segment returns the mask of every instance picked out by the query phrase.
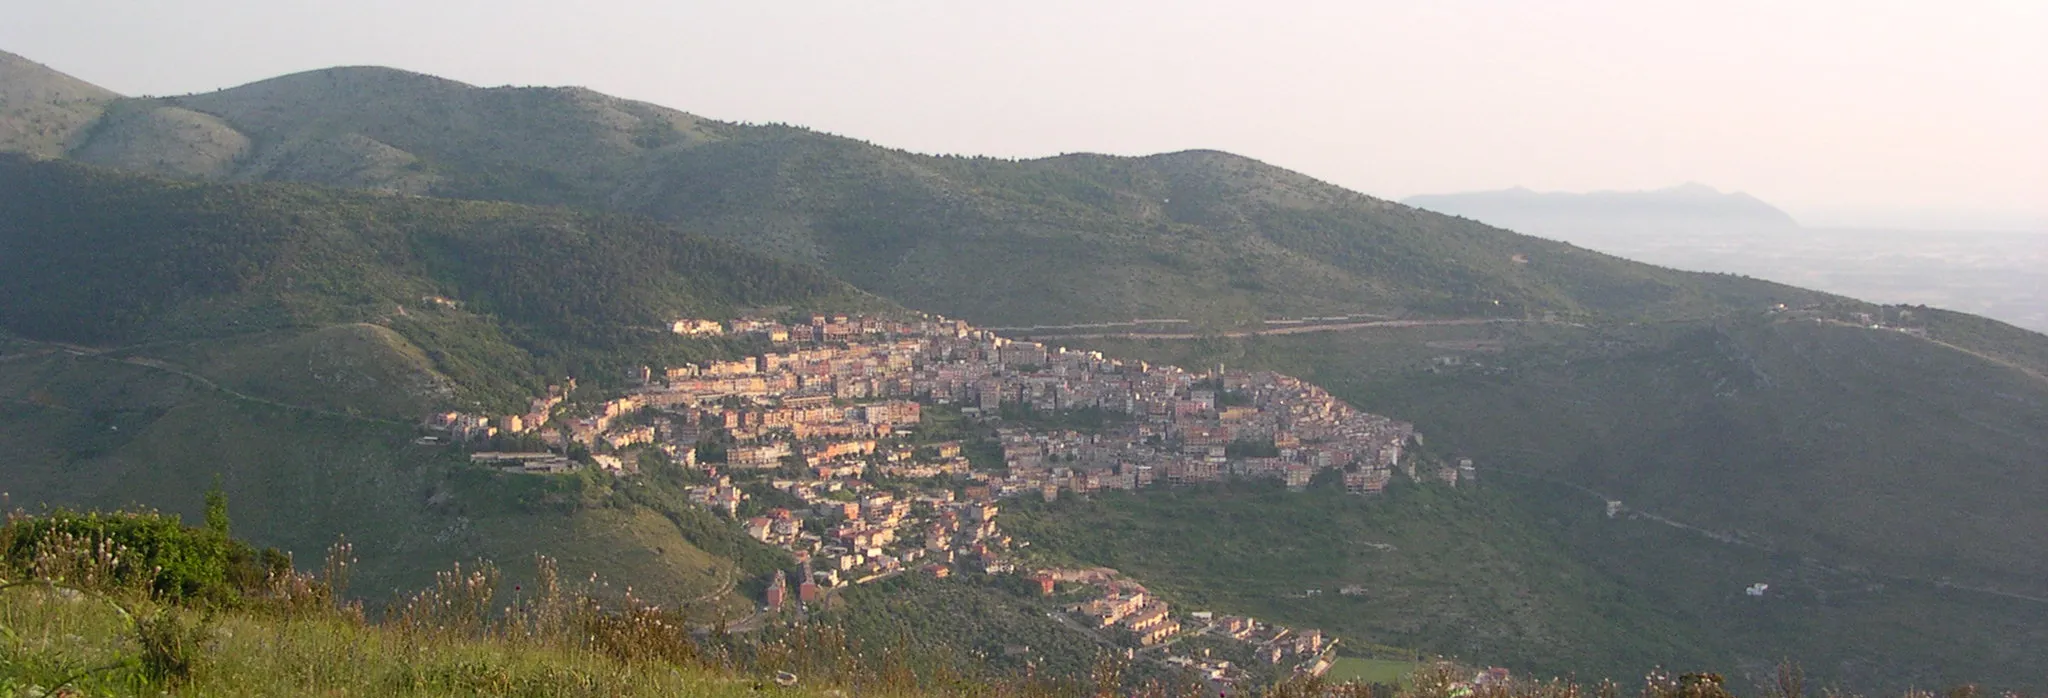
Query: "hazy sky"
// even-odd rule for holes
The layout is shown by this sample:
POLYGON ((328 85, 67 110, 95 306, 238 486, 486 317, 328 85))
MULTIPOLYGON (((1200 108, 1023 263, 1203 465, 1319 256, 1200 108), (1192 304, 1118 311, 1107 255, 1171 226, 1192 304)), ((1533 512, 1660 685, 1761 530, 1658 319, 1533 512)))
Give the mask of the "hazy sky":
POLYGON ((1807 224, 2048 229, 2048 0, 1692 0, 1165 1, 587 0, 575 2, 388 0, 0 0, 0 47, 126 94, 168 94, 209 90, 291 72, 343 64, 385 64, 484 85, 581 85, 721 119, 794 123, 917 151, 1029 157, 1079 151, 1139 154, 1201 147, 1234 151, 1382 197, 1516 186, 1547 190, 1646 189, 1693 181, 1749 192, 1786 208, 1807 224))

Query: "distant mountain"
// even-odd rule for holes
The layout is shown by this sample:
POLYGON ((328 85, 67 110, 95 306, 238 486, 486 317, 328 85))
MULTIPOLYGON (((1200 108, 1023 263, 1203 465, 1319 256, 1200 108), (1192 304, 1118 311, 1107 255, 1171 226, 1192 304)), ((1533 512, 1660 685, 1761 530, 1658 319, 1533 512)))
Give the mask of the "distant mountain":
POLYGON ((1742 192, 1721 192, 1704 184, 1691 183, 1652 191, 1606 191, 1586 193, 1537 192, 1522 188, 1495 191, 1413 196, 1402 203, 1424 209, 1469 218, 1493 225, 1548 237, 1568 237, 1576 233, 1646 231, 1714 231, 1794 229, 1799 225, 1790 215, 1761 200, 1742 192))
POLYGON ((2012 233, 1805 228, 1781 211, 1745 193, 1722 193, 1703 185, 1691 184, 1642 192, 1538 193, 1526 189, 1410 197, 1405 203, 1637 260, 1686 270, 1740 274, 1886 303, 1922 304, 1986 315, 2037 331, 2048 331, 2048 245, 2040 236, 2012 233))

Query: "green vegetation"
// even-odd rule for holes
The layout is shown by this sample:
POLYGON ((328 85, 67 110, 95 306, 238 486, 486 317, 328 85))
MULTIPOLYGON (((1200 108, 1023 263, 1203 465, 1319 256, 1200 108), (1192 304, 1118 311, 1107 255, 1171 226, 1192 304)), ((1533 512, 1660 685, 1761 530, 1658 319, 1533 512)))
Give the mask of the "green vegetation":
MULTIPOLYGON (((1280 317, 1371 312, 1410 318, 1499 318, 1521 322, 1241 338, 1081 340, 1114 355, 1196 366, 1271 367, 1321 384, 1360 407, 1417 423, 1440 455, 1474 457, 1493 481, 1526 476, 1498 494, 1394 495, 1379 514, 1338 513, 1342 498, 1272 499, 1224 492, 1216 505, 1172 496, 1119 518, 1064 501, 1090 528, 1032 519, 1048 535, 1154 530, 1147 551, 1059 539, 1046 547, 1114 563, 1190 602, 1232 604, 1332 630, 1529 667, 1636 667, 1685 655, 1754 675, 1790 654, 1839 674, 1927 686, 1967 676, 2019 683, 2042 639, 2034 604, 1966 589, 2048 596, 2047 457, 2048 339, 1995 322, 1927 309, 1880 308, 1757 280, 1663 270, 1373 199, 1234 155, 1197 151, 1137 158, 1078 155, 1027 161, 921 156, 785 126, 736 126, 575 89, 480 88, 385 68, 322 70, 187 98, 128 100, 3 55, 0 149, 212 180, 309 182, 385 193, 351 194, 300 186, 177 183, 0 156, 0 294, 0 324, 0 439, 12 501, 106 506, 148 503, 191 515, 195 492, 218 472, 242 530, 289 551, 319 551, 338 531, 368 541, 363 578, 386 590, 419 586, 430 569, 479 553, 512 559, 535 547, 667 598, 697 598, 783 560, 676 502, 677 482, 637 487, 599 477, 536 479, 474 471, 442 452, 411 446, 405 424, 430 407, 510 408, 562 375, 608 383, 627 365, 677 363, 759 349, 746 343, 681 339, 659 329, 669 317, 757 308, 888 308, 886 299, 994 325, 1182 317, 1210 333, 1280 317), (1605 530, 1571 488, 1527 500, 1556 479, 1750 543, 1749 547, 1605 530), (1291 584, 1384 573, 1404 604, 1358 610, 1326 597, 1273 600, 1291 584), (1411 540, 1384 570, 1346 539, 1296 550, 1294 538, 1318 527, 1411 540), (1157 521, 1199 530, 1239 502, 1239 520, 1181 567, 1161 556, 1187 547, 1157 521), (1790 576, 1806 586, 1791 606, 1732 606, 1727 589, 1790 576), (393 196, 389 193, 504 200, 612 213, 393 196)), ((969 434, 963 446, 979 468, 1000 465, 987 440, 969 434)))
POLYGON ((1420 666, 1417 662, 1353 657, 1339 657, 1325 677, 1332 681, 1339 682, 1357 681, 1372 684, 1399 685, 1420 666))
MULTIPOLYGON (((206 599, 217 603, 230 601, 243 590, 259 585, 267 576, 290 571, 290 560, 276 550, 259 550, 228 537, 225 532, 211 526, 202 530, 183 526, 177 517, 158 514, 112 515, 78 514, 60 510, 45 516, 12 518, 0 533, 0 554, 17 565, 34 567, 43 575, 117 587, 145 588, 153 597, 175 601, 206 599)), ((209 524, 213 523, 216 496, 208 496, 209 524)))
POLYGON ((43 157, 60 157, 98 119, 108 103, 118 99, 119 95, 4 51, 0 51, 0 151, 24 152, 43 157))
MULTIPOLYGON (((760 678, 735 676, 698 668, 680 670, 656 663, 630 664, 596 653, 497 640, 411 637, 399 631, 332 620, 285 620, 238 612, 223 613, 211 623, 191 673, 166 692, 133 658, 142 656, 142 643, 119 615, 33 591, 17 591, 0 600, 0 611, 23 640, 54 641, 51 649, 30 654, 17 645, 0 650, 0 694, 33 695, 32 688, 47 688, 80 671, 111 664, 114 668, 77 679, 68 684, 91 695, 298 696, 322 693, 393 696, 756 696, 760 678)), ((819 690, 777 691, 786 696, 825 695, 819 690)))
POLYGON ((506 404, 537 391, 541 376, 575 372, 608 380, 626 365, 613 356, 644 362, 721 355, 726 348, 692 343, 663 331, 674 317, 730 314, 759 306, 882 307, 818 271, 765 259, 720 242, 693 237, 647 221, 498 204, 365 195, 287 186, 226 186, 181 184, 11 156, 0 158, 0 204, 10 212, 0 225, 0 294, 38 301, 0 309, 0 323, 23 336, 96 345, 211 339, 277 330, 310 330, 351 323, 383 325, 405 339, 385 338, 400 353, 424 353, 435 369, 489 404, 506 404))
POLYGON ((1127 414, 1091 407, 1071 410, 1041 411, 1014 402, 1003 404, 998 415, 1004 423, 1040 431, 1074 431, 1087 434, 1097 434, 1112 426, 1130 421, 1131 417, 1127 414))
POLYGON ((1039 552, 1114 568, 1141 580, 1182 609, 1247 614, 1296 627, 1321 629, 1344 638, 1397 645, 1555 674, 1618 675, 1678 657, 1694 661, 1721 659, 1691 654, 1700 639, 1623 587, 1570 558, 1501 496, 1424 486, 1397 486, 1381 499, 1366 500, 1326 486, 1295 494, 1273 483, 1257 482, 1039 503, 1020 500, 1006 510, 1007 526, 1039 552), (1343 595, 1344 587, 1363 587, 1362 595, 1343 595))
POLYGON ((1049 505, 1018 499, 1005 507, 1006 526, 1049 560, 1110 566, 1141 580, 1180 609, 1237 614, 1336 634, 1352 652, 1399 660, 1387 644, 1514 670, 1518 675, 1626 677, 1650 666, 1723 666, 1745 686, 1766 683, 1778 664, 1789 659, 1807 665, 1815 684, 1860 691, 1981 681, 1988 687, 2029 687, 2035 659, 2026 649, 2048 640, 2048 607, 1819 565, 1813 560, 1733 546, 1647 520, 1606 518, 1599 500, 1567 487, 1494 475, 1495 480, 1471 489, 1398 483, 1380 498, 1360 498, 1326 486, 1295 494, 1263 482, 1059 500, 1049 505), (1759 581, 1773 584, 1764 598, 1748 598, 1742 589, 1759 581))
POLYGON ((12 448, 4 490, 12 506, 37 507, 44 503, 106 509, 143 505, 202 522, 201 493, 216 476, 233 511, 233 529, 260 544, 292 552, 300 560, 315 559, 338 537, 364 542, 356 583, 377 604, 396 590, 420 586, 451 561, 485 557, 517 560, 538 551, 571 566, 631 585, 647 596, 675 601, 703 598, 705 607, 745 608, 721 590, 787 558, 689 504, 665 479, 651 476, 637 484, 592 473, 561 478, 508 474, 474 467, 458 454, 412 444, 412 427, 284 408, 232 396, 183 376, 105 358, 71 356, 61 353, 0 363, 0 438, 12 448))
POLYGON ((1085 676, 1106 649, 1089 637, 1046 616, 1058 607, 1042 599, 1020 579, 992 580, 972 575, 938 580, 914 571, 887 580, 850 589, 841 595, 834 611, 822 617, 845 627, 850 636, 872 645, 891 646, 947 661, 960 673, 1022 674, 1027 668, 1052 676, 1085 676))
POLYGON ((285 696, 314 694, 551 696, 728 695, 823 695, 826 688, 884 695, 914 695, 916 682, 887 684, 852 659, 835 666, 816 665, 816 653, 769 655, 778 645, 747 646, 746 664, 735 665, 737 644, 700 645, 686 634, 687 618, 558 580, 554 561, 540 558, 532 593, 513 595, 502 609, 491 602, 501 591, 495 566, 480 564, 466 574, 459 565, 370 625, 359 607, 340 598, 353 564, 349 547, 336 546, 319 575, 295 573, 274 550, 261 554, 264 566, 248 570, 252 549, 206 529, 185 528, 163 515, 57 515, 49 517, 12 516, 0 536, 0 690, 9 695, 210 695, 285 696), (771 680, 775 669, 809 669, 809 686, 780 690, 771 680), (624 612, 600 612, 599 603, 623 603, 624 612))
MULTIPOLYGON (((2011 647, 2040 641, 2037 630, 1984 611, 2002 604, 2031 619, 2043 604, 1992 595, 1937 591, 1936 582, 2042 597, 2048 514, 2035 504, 2048 490, 2038 426, 2048 422, 2048 384, 2027 374, 2017 348, 2004 365, 1938 342, 1988 347, 1939 314, 1929 324, 1929 336, 1759 315, 1711 323, 1578 327, 1528 325, 1374 330, 1331 334, 1172 342, 1099 341, 1089 348, 1168 363, 1278 369, 1316 382, 1362 408, 1414 421, 1437 453, 1474 458, 1492 487, 1520 492, 1554 479, 1587 487, 1628 506, 1705 528, 1757 546, 1625 544, 1597 535, 1567 542, 1552 526, 1540 526, 1576 564, 1600 568, 1619 584, 1664 609, 1722 607, 1731 592, 1752 583, 1826 576, 1810 607, 1784 617, 1737 605, 1722 614, 1686 614, 1698 644, 1761 666, 1788 655, 1820 668, 1829 656, 1859 667, 1825 675, 1843 680, 1878 674, 1853 658, 1880 657, 1900 683, 1933 684, 1963 676, 2023 683, 2032 663, 2012 653, 1952 649, 2011 647), (1973 669, 1945 673, 1932 668, 1979 662, 1973 669), (1854 584, 1885 591, 1843 595, 1854 584), (1814 572, 1815 565, 1857 573, 1814 572), (1946 636, 1948 645, 1915 639, 1946 636)), ((1962 326, 2021 348, 2023 331, 1982 320, 1962 326)), ((1593 510, 1600 498, 1564 488, 1554 498, 1593 510)))
MULTIPOLYGON (((1045 645, 1016 645, 1004 660, 1029 662, 1026 677, 987 677, 982 659, 967 659, 972 673, 960 673, 959 623, 996 622, 1017 633, 1011 640, 1062 644, 1051 622, 1012 616, 1015 604, 975 600, 1026 594, 1021 590, 898 579, 921 599, 966 603, 965 609, 907 608, 882 620, 899 634, 897 643, 869 643, 846 625, 830 621, 740 637, 716 626, 696 633, 691 615, 649 605, 633 596, 564 581, 554 560, 536 557, 532 586, 505 597, 499 569, 487 561, 439 573, 431 585, 406 595, 376 622, 345 596, 354 556, 346 544, 331 547, 318 574, 267 566, 260 575, 217 574, 206 583, 212 594, 160 593, 186 574, 158 566, 143 573, 133 545, 154 546, 152 559, 201 559, 248 547, 204 529, 186 529, 159 515, 16 516, 0 527, 0 690, 27 695, 276 696, 318 694, 425 696, 855 695, 1056 697, 1122 695, 1162 698, 1198 695, 1198 684, 1179 678, 1148 677, 1133 663, 1102 654, 1086 668, 1036 663, 1045 645)), ((1469 671, 1447 663, 1416 664, 1397 676, 1401 662, 1346 659, 1337 670, 1401 686, 1399 698, 1452 695, 1469 671)), ((1717 674, 1655 674, 1643 682, 1646 698, 1725 697, 1731 682, 1717 674)), ((1364 683, 1337 686, 1321 680, 1291 680, 1255 687, 1272 697, 1389 695, 1364 683)), ((1585 690, 1567 682, 1523 682, 1486 693, 1504 698, 1566 698, 1585 690)), ((1764 679, 1763 695, 1804 698, 1804 676, 1782 667, 1764 679)), ((1611 693, 1612 683, 1587 687, 1611 693)))
MULTIPOLYGON (((1821 295, 1747 279, 1673 272, 1373 199, 1237 156, 1201 150, 1142 158, 1075 155, 1027 161, 922 156, 785 126, 740 126, 575 89, 483 88, 382 68, 339 68, 298 74, 207 94, 126 101, 69 155, 84 161, 210 179, 268 179, 449 197, 577 206, 650 215, 788 259, 819 264, 850 283, 912 306, 995 324, 1171 317, 1234 325, 1270 317, 1367 311, 1518 317, 1546 312, 1643 317, 1714 314, 1728 307, 1817 298, 1821 295), (222 152, 223 156, 186 162, 167 153, 222 152), (1003 274, 987 273, 990 260, 1002 260, 1003 274), (158 121, 186 124, 186 128, 149 128, 158 121)), ((528 251, 510 245, 498 256, 540 264, 528 251)))
POLYGON ((999 325, 1172 317, 1225 326, 1279 316, 1324 315, 1365 311, 1518 317, 1545 312, 1647 316, 1707 314, 1729 306, 1815 298, 1819 295, 1756 281, 1658 269, 1457 219, 1397 207, 1240 157, 1208 151, 1135 158, 1078 155, 1021 162, 917 156, 799 131, 743 131, 668 159, 645 187, 658 192, 630 209, 691 224, 715 235, 754 240, 791 258, 815 261, 853 284, 913 306, 999 325), (1001 260, 1003 274, 986 274, 987 260, 1001 260))
POLYGON ((1900 332, 1760 316, 1714 322, 1605 327, 1510 326, 1398 330, 1172 343, 1104 342, 1094 347, 1184 365, 1270 367, 1315 381, 1364 409, 1413 421, 1437 449, 1475 458, 1484 467, 1564 479, 1655 512, 1781 550, 1917 578, 1966 580, 2010 591, 2048 597, 2048 511, 2032 504, 2048 493, 2039 424, 2048 424, 2048 382, 2020 368, 1900 332), (1474 340, 1498 342, 1498 353, 1434 348, 1474 340), (1435 366, 1433 357, 1462 355, 1461 365, 1435 366), (1923 535, 1929 525, 1958 537, 1923 535))

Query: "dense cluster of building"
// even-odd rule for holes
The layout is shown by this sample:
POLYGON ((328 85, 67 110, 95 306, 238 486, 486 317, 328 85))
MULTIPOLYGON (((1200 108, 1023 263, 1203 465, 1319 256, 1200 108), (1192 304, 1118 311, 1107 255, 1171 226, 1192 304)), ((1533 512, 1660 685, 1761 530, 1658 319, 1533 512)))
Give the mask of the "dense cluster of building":
MULTIPOLYGON (((748 358, 629 371, 624 393, 596 402, 570 401, 575 383, 552 387, 520 414, 480 415, 451 412, 429 416, 430 438, 475 444, 514 435, 547 450, 482 450, 471 455, 477 462, 520 472, 553 473, 590 465, 631 473, 643 451, 653 449, 707 477, 688 494, 699 505, 739 520, 747 535, 790 551, 802 567, 793 578, 780 572, 770 583, 767 606, 814 600, 828 589, 911 571, 945 577, 962 568, 989 574, 1014 571, 1013 541, 997 527, 998 500, 1244 478, 1273 478, 1300 489, 1321 473, 1338 473, 1349 490, 1366 495, 1384 490, 1394 471, 1457 483, 1459 467, 1421 473, 1403 451, 1420 439, 1410 424, 1355 410, 1316 386, 1279 373, 1214 369, 1197 372, 1010 339, 951 320, 816 316, 808 322, 676 320, 671 329, 682 336, 744 336, 765 349, 748 358), (925 439, 918 429, 933 408, 985 426, 970 438, 986 458, 974 463, 961 441, 925 439), (1087 414, 1095 419, 1086 431, 1030 427, 1055 421, 1031 416, 1087 414), (747 504, 764 486, 779 494, 774 509, 747 504)), ((1127 579, 1061 579, 1050 570, 1039 574, 1048 591, 1059 581, 1086 581, 1102 593, 1070 610, 1098 629, 1117 629, 1136 647, 1154 647, 1183 632, 1182 622, 1140 585, 1127 579)), ((1326 648, 1320 633, 1280 630, 1256 643, 1278 663, 1287 657, 1321 656, 1326 648)), ((1223 619, 1213 627, 1234 638, 1254 627, 1245 619, 1223 619)))
POLYGON ((777 508, 741 522, 749 536, 789 550, 803 569, 800 581, 827 588, 867 582, 915 569, 940 578, 952 575, 954 568, 964 566, 987 575, 1014 571, 1010 556, 1012 539, 996 528, 997 504, 989 500, 960 500, 944 489, 903 497, 888 490, 839 481, 779 482, 774 484, 792 489, 806 505, 803 509, 777 508))
POLYGON ((1172 615, 1166 602, 1153 595, 1140 583, 1121 576, 1114 570, 1106 568, 1084 569, 1046 569, 1035 572, 1032 577, 1044 595, 1052 596, 1060 585, 1084 585, 1089 591, 1088 600, 1070 605, 1066 610, 1085 620, 1088 626, 1097 630, 1119 630, 1130 644, 1140 647, 1156 646, 1180 632, 1182 624, 1172 615))
MULTIPOLYGON (((1041 569, 1030 575, 1044 595, 1082 596, 1084 600, 1068 604, 1064 610, 1085 627, 1139 650, 1164 647, 1179 637, 1204 636, 1245 644, 1257 663, 1284 671, 1321 675, 1329 669, 1337 641, 1314 629, 1295 629, 1242 616, 1219 616, 1202 610, 1176 617, 1166 602, 1149 592, 1143 584, 1120 575, 1116 570, 1101 567, 1081 569, 1041 569)), ((1162 663, 1190 670, 1216 685, 1230 685, 1248 678, 1247 667, 1201 652, 1166 655, 1159 658, 1162 663)))
MULTIPOLYGON (((628 396, 646 406, 692 410, 731 436, 737 445, 726 457, 729 468, 776 468, 797 457, 805 467, 819 471, 863 468, 876 460, 874 440, 919 421, 922 404, 954 405, 971 415, 990 415, 1009 408, 1045 413, 1085 410, 1110 416, 1108 428, 1089 434, 1012 427, 999 430, 1006 477, 988 481, 996 496, 1139 488, 1156 482, 1185 483, 1236 477, 1272 477, 1298 488, 1322 470, 1344 469, 1357 492, 1381 490, 1415 434, 1412 425, 1354 410, 1318 387, 1278 373, 1216 370, 1200 373, 1008 339, 951 321, 892 322, 866 318, 816 318, 810 327, 771 326, 776 337, 791 336, 788 351, 767 352, 746 360, 667 368, 657 380, 650 368, 637 377, 646 383, 628 396)), ((935 463, 908 453, 886 453, 877 465, 902 478, 965 473, 966 461, 942 452, 935 463)), ((740 321, 737 327, 759 327, 758 321, 740 321)))

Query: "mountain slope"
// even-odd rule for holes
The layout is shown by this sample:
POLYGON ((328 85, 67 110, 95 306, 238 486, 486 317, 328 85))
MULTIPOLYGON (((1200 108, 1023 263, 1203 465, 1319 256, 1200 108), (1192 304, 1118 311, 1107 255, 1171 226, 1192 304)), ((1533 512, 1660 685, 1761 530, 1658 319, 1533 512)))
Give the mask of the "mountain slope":
MULTIPOLYGON (((1600 665, 1655 646, 1645 636, 1675 643, 1658 662, 1732 667, 1760 675, 1786 656, 1805 662, 1812 676, 1872 690, 1962 678, 2019 687, 2038 681, 2039 657, 2017 649, 2048 640, 2048 508, 2048 386, 2036 355, 1990 359, 1955 347, 1969 331, 2031 334, 1977 318, 1928 320, 1924 338, 1901 331, 1760 315, 1716 322, 1594 327, 1515 325, 1405 328, 1197 341, 1087 340, 1083 347, 1162 363, 1278 369, 1314 381, 1362 408, 1413 420, 1434 452, 1476 460, 1483 488, 1511 490, 1520 504, 1491 506, 1487 512, 1545 532, 1544 548, 1563 543, 1574 566, 1596 568, 1630 592, 1600 614, 1610 624, 1565 624, 1580 635, 1556 656, 1496 645, 1491 655, 1557 670, 1620 672, 1629 661, 1600 665), (1768 601, 1750 601, 1741 590, 1760 581, 1777 589, 1768 601), (1600 513, 1604 499, 1622 502, 1625 514, 1611 520, 1600 513)), ((1316 579, 1325 557, 1265 527, 1219 523, 1192 555, 1213 564, 1145 552, 1182 544, 1186 523, 1151 504, 1120 509, 1127 522, 1099 522, 1093 528, 1145 532, 1151 542, 1047 542, 1095 554, 1086 561, 1147 571, 1178 582, 1243 574, 1273 582, 1316 579), (1294 552, 1278 565, 1262 551, 1294 552)), ((1259 596, 1244 582, 1191 585, 1203 592, 1292 613, 1297 622, 1354 628, 1437 651, 1463 651, 1502 624, 1401 626, 1378 608, 1326 602, 1313 611, 1259 596)), ((1588 589, 1544 584, 1531 591, 1552 616, 1520 620, 1525 630, 1547 628, 1588 589)), ((1456 605, 1485 607, 1483 597, 1460 591, 1456 605)), ((1463 567, 1423 555, 1444 571, 1463 567)), ((1351 581, 1324 573, 1326 586, 1351 581)), ((1355 573, 1383 583, 1385 574, 1355 573)))
POLYGON ((30 338, 100 345, 212 338, 363 322, 386 325, 422 347, 464 388, 504 400, 522 383, 528 396, 538 375, 554 375, 617 347, 651 345, 656 354, 688 349, 655 329, 678 316, 730 313, 747 307, 797 305, 881 306, 816 270, 782 263, 643 220, 498 204, 342 193, 305 187, 194 185, 120 175, 69 164, 0 157, 0 295, 37 300, 0 307, 0 326, 30 338))
POLYGON ((2048 495, 2048 379, 2025 357, 1993 361, 1945 342, 1956 334, 1935 322, 1923 337, 1892 330, 1760 315, 1715 322, 1584 328, 1548 326, 1420 329, 1161 344, 1113 340, 1090 342, 1090 348, 1178 364, 1270 367, 1309 377, 1364 408, 1413 420, 1432 440, 1494 467, 1565 479, 1638 507, 1790 553, 1857 564, 1873 570, 1928 579, 1947 577, 2048 599, 2048 511, 2031 504, 2048 495))
POLYGON ((511 564, 537 551, 560 557, 564 570, 599 573, 669 599, 727 600, 734 580, 758 575, 725 555, 775 554, 703 518, 659 472, 627 488, 601 474, 533 478, 476 468, 457 452, 413 444, 419 415, 444 408, 521 409, 548 379, 569 373, 605 382, 626 365, 729 357, 737 347, 673 336, 662 324, 680 315, 722 314, 762 306, 838 309, 888 307, 811 269, 778 262, 643 220, 510 205, 338 192, 302 186, 201 184, 118 173, 61 162, 0 155, 0 298, 0 443, 7 446, 0 468, 11 505, 144 506, 192 514, 205 483, 219 475, 250 537, 315 560, 337 534, 355 539, 369 589, 416 587, 451 561, 482 555, 511 564))
POLYGON ((1282 315, 1395 312, 1516 316, 1542 312, 1659 316, 1814 297, 1808 292, 1745 280, 1673 273, 1364 196, 1238 156, 1200 151, 1140 158, 1081 155, 1025 161, 921 156, 795 128, 727 124, 574 88, 478 88, 438 78, 382 68, 337 68, 298 74, 205 94, 121 103, 72 155, 89 162, 216 180, 289 180, 441 196, 570 205, 647 214, 792 260, 818 264, 857 286, 915 306, 995 324, 1175 317, 1229 325, 1282 315), (1005 274, 988 274, 989 260, 1003 260, 1005 274))
POLYGON ((208 94, 123 102, 125 121, 110 117, 108 126, 142 125, 96 131, 72 156, 96 164, 158 163, 154 171, 214 179, 299 181, 449 197, 517 200, 535 203, 591 203, 621 188, 649 155, 688 147, 718 138, 723 126, 682 113, 577 89, 537 88, 482 89, 439 78, 390 69, 352 67, 299 73, 208 94), (220 161, 189 163, 162 156, 194 150, 193 141, 235 140, 247 145, 220 161), (205 115, 211 127, 206 135, 149 125, 192 120, 191 113, 205 115))
POLYGON ((124 100, 111 105, 95 124, 87 138, 70 150, 69 156, 83 162, 156 174, 218 178, 230 175, 253 148, 252 140, 217 117, 183 108, 152 105, 145 101, 124 100))
POLYGON ((472 467, 457 454, 412 444, 414 429, 405 424, 275 405, 269 399, 230 392, 177 373, 111 356, 84 356, 61 352, 0 355, 0 439, 10 454, 0 462, 10 506, 148 507, 199 520, 199 492, 217 477, 229 497, 238 534, 294 553, 302 564, 314 564, 339 536, 353 541, 360 561, 358 590, 375 604, 390 600, 392 592, 430 583, 432 571, 479 557, 497 560, 516 576, 530 573, 523 561, 536 552, 561 557, 563 570, 627 580, 648 593, 677 600, 714 594, 739 573, 731 562, 709 554, 655 509, 607 504, 611 485, 601 480, 514 477, 472 467))
POLYGON ((11 53, 0 51, 0 151, 23 152, 45 157, 60 157, 98 117, 107 104, 119 98, 118 94, 64 74, 11 53))
POLYGON ((1701 312, 1730 305, 1817 297, 1809 292, 1741 279, 1675 273, 1367 197, 1241 157, 1216 152, 1190 152, 1139 158, 1081 155, 1020 162, 917 156, 799 131, 777 135, 753 133, 672 156, 626 199, 633 210, 702 226, 714 234, 756 240, 786 256, 815 261, 857 285, 920 307, 1000 323, 1099 321, 1153 316, 1237 322, 1277 316, 1371 311, 1518 316, 1527 313, 1658 315, 1701 312), (1009 273, 990 276, 983 265, 998 258, 1009 273))

